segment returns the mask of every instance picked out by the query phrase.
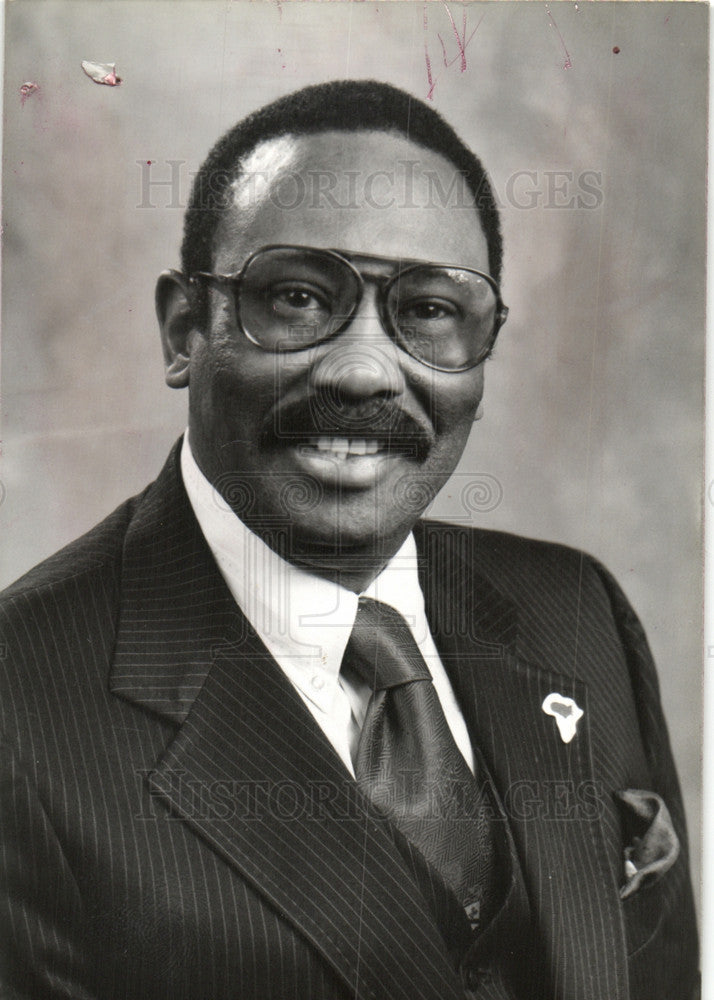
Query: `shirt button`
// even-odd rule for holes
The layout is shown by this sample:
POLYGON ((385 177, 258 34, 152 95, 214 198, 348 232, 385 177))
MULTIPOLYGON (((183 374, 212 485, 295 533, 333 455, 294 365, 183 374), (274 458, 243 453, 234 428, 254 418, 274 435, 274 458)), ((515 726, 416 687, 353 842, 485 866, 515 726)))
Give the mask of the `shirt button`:
POLYGON ((323 677, 319 675, 314 675, 311 680, 312 687, 316 690, 320 690, 325 686, 325 681, 323 677))

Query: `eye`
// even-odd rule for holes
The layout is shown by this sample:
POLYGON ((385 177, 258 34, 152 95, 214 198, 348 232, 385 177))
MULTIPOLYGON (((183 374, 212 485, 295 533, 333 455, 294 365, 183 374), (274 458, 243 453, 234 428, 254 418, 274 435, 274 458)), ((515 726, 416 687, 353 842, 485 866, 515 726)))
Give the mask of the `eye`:
POLYGON ((399 320, 435 321, 453 319, 458 315, 458 308, 454 303, 443 299, 429 298, 423 298, 402 303, 398 311, 399 320))
POLYGON ((293 311, 306 311, 329 310, 330 306, 324 295, 314 287, 303 284, 292 283, 274 286, 270 289, 269 296, 272 301, 272 306, 275 311, 279 311, 287 309, 293 311))

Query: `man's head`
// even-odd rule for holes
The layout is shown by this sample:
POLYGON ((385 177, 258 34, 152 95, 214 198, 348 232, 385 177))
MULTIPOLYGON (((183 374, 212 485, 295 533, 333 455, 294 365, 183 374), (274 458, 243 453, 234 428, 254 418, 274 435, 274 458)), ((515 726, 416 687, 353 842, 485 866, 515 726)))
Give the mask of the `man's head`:
POLYGON ((205 475, 227 499, 241 497, 235 511, 260 534, 287 523, 296 560, 352 551, 373 560, 392 553, 458 462, 483 391, 483 362, 492 342, 479 342, 479 324, 497 327, 499 305, 494 281, 500 274, 501 245, 496 204, 481 165, 432 108, 385 84, 347 81, 309 88, 275 102, 237 125, 217 143, 196 178, 186 218, 182 258, 184 274, 163 274, 156 292, 170 386, 189 386, 189 430, 193 452, 205 475), (441 270, 413 266, 414 261, 452 266, 441 270), (231 281, 197 275, 240 275, 231 281), (264 250, 277 245, 311 250, 264 250))
POLYGON ((244 157, 264 141, 286 135, 306 135, 328 131, 379 131, 400 133, 417 145, 435 151, 450 161, 473 196, 488 245, 489 272, 497 283, 501 280, 502 246, 498 211, 489 181, 480 161, 439 114, 426 103, 391 85, 371 80, 345 80, 310 86, 284 96, 258 110, 240 121, 217 141, 196 175, 185 216, 181 260, 184 274, 211 270, 216 229, 231 195, 230 188, 244 157))

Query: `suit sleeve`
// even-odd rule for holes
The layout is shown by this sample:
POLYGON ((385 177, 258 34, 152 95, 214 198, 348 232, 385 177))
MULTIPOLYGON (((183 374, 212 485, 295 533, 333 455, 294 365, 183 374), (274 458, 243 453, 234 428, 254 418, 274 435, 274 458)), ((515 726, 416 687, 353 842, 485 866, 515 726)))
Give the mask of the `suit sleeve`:
POLYGON ((595 568, 602 580, 609 598, 616 626, 623 643, 632 688, 637 709, 642 743, 654 784, 653 790, 658 792, 668 805, 684 850, 688 846, 681 793, 671 750, 667 727, 661 704, 659 684, 655 665, 643 627, 624 593, 615 579, 601 564, 595 563, 595 568))
POLYGON ((652 988, 653 974, 657 977, 664 996, 695 998, 699 996, 698 949, 695 912, 689 870, 687 829, 681 793, 662 707, 656 669, 643 627, 616 580, 601 564, 592 562, 601 579, 609 599, 614 620, 622 642, 639 721, 641 741, 652 780, 652 791, 657 792, 667 805, 681 846, 679 861, 660 887, 655 887, 656 896, 641 893, 634 896, 632 909, 660 907, 665 915, 651 939, 630 957, 631 993, 636 997, 649 995, 645 991, 652 988), (652 973, 656 966, 661 971, 652 973))
POLYGON ((79 890, 48 816, 30 779, 18 762, 12 749, 3 744, 0 748, 0 945, 0 995, 6 1000, 92 1000, 93 995, 81 984, 83 957, 78 953, 75 942, 83 939, 78 931, 83 918, 79 890))

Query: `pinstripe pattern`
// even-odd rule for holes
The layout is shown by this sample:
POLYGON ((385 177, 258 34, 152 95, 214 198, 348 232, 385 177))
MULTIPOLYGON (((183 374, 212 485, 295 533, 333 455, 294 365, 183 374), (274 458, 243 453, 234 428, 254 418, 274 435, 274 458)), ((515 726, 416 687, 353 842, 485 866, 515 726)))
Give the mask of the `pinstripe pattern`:
MULTIPOLYGON (((464 594, 451 617, 430 617, 430 623, 468 725, 504 799, 531 896, 544 919, 539 934, 553 972, 548 996, 623 997, 629 995, 649 1000, 691 996, 696 957, 696 938, 686 854, 658 885, 640 896, 635 907, 620 903, 616 889, 622 879, 622 836, 613 791, 628 787, 656 789, 669 804, 680 839, 686 844, 683 810, 660 705, 655 670, 641 626, 612 578, 590 558, 566 548, 493 533, 472 533, 465 548, 459 529, 434 524, 422 526, 417 537, 422 551, 451 551, 438 585, 447 593, 464 594), (570 696, 586 711, 576 738, 568 745, 558 739, 554 721, 540 710, 544 696, 554 691, 570 696), (498 585, 499 598, 489 599, 486 580, 498 585), (503 607, 518 608, 517 630, 503 607)), ((428 593, 430 575, 423 570, 422 582, 428 593)))
MULTIPOLYGON (((89 534, 20 580, 3 598, 0 671, 2 923, 12 944, 3 954, 3 996, 23 998, 171 998, 448 1000, 466 995, 386 828, 373 815, 313 719, 232 602, 200 534, 178 479, 175 452, 157 483, 89 534)), ((691 901, 684 858, 652 889, 621 906, 616 889, 623 844, 612 791, 641 786, 662 793, 682 834, 679 796, 660 714, 656 680, 639 626, 609 577, 577 553, 512 538, 431 525, 418 531, 429 619, 471 732, 508 812, 513 838, 512 900, 525 890, 536 921, 538 952, 530 956, 509 907, 475 943, 467 967, 475 974, 469 998, 560 997, 570 1000, 668 1000, 689 995, 693 972, 691 901), (573 696, 587 712, 576 740, 564 746, 539 704, 552 689, 573 696), (525 982, 510 994, 494 956, 510 952, 525 982), (584 801, 566 820, 558 812, 561 782, 572 781, 584 801), (514 791, 533 802, 532 815, 514 800, 514 791)))

